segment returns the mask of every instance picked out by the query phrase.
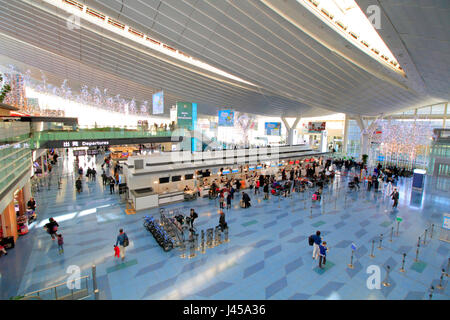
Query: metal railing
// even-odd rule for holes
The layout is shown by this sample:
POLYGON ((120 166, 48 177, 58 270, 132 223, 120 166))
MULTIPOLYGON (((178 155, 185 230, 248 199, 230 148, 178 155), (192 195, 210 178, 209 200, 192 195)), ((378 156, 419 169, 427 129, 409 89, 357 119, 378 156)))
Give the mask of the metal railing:
POLYGON ((34 291, 24 294, 22 300, 38 299, 45 300, 78 300, 86 298, 89 294, 89 288, 88 281, 90 277, 88 276, 84 276, 72 281, 75 282, 80 281, 80 284, 83 283, 85 284, 85 288, 80 288, 78 289, 74 288, 70 289, 66 282, 58 284, 42 289, 34 291))

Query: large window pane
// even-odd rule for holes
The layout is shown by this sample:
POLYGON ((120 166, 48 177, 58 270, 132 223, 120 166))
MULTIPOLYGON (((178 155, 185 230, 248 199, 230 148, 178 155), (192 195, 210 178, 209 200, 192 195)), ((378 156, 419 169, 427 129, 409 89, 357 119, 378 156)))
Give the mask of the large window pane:
POLYGON ((437 105, 433 105, 432 108, 431 113, 434 114, 444 114, 445 108, 445 104, 441 104, 437 105))

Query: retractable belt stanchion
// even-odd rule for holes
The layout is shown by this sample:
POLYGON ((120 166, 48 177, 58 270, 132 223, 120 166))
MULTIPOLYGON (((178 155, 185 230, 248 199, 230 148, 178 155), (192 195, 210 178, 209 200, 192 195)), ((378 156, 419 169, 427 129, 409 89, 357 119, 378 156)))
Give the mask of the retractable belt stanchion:
POLYGON ((400 222, 401 221, 397 220, 397 225, 396 236, 399 236, 399 228, 400 222))
POLYGON ((208 228, 206 232, 207 240, 207 246, 208 248, 212 248, 213 246, 213 230, 214 230, 213 228, 209 228, 209 230, 208 228))
POLYGON ((201 230, 201 253, 205 253, 205 234, 204 230, 201 230))
POLYGON ((381 250, 382 248, 382 244, 383 234, 380 234, 380 237, 378 249, 381 250))
POLYGON ((440 282, 439 283, 436 287, 441 290, 445 288, 443 286, 442 283, 445 273, 445 269, 442 269, 440 278, 440 282))
POLYGON ((186 246, 184 238, 181 242, 180 248, 181 252, 181 253, 180 257, 182 258, 186 258, 186 246))
POLYGON ((399 271, 401 272, 405 272, 404 266, 405 264, 406 253, 403 253, 402 264, 402 265, 399 271))
POLYGON ((388 241, 393 242, 393 235, 394 227, 392 227, 391 230, 390 236, 390 240, 388 241))
POLYGON ((430 238, 432 239, 433 238, 434 224, 431 225, 430 238))
POLYGON ((388 264, 386 267, 387 271, 386 276, 383 282, 382 281, 383 286, 388 287, 391 285, 388 280, 390 271, 390 267, 388 264))
POLYGON ((227 226, 224 231, 224 242, 229 242, 229 236, 228 238, 229 230, 227 226))
POLYGON ((310 208, 310 219, 312 219, 312 205, 310 208))
POLYGON ((198 251, 200 250, 199 243, 199 237, 197 233, 196 234, 195 232, 194 237, 195 250, 198 251))
POLYGON ((192 258, 196 256, 195 249, 195 242, 193 237, 189 243, 190 251, 189 258, 192 258))
POLYGON ((434 289, 434 286, 431 285, 430 290, 429 296, 429 300, 433 299, 432 298, 433 293, 434 289))
POLYGON ((375 240, 372 240, 372 245, 371 254, 369 255, 372 259, 373 258, 375 257, 374 252, 375 240))
POLYGON ((351 270, 352 269, 354 268, 353 264, 353 260, 354 250, 352 249, 351 257, 350 261, 350 265, 349 263, 348 266, 351 270))
POLYGON ((419 254, 420 242, 420 238, 419 236, 419 241, 417 245, 416 254, 416 256, 414 260, 416 262, 420 261, 418 260, 419 254))
POLYGON ((428 229, 425 229, 423 243, 425 246, 426 242, 426 238, 428 229))
POLYGON ((450 258, 448 258, 448 262, 447 267, 446 276, 449 277, 449 272, 450 262, 450 258))

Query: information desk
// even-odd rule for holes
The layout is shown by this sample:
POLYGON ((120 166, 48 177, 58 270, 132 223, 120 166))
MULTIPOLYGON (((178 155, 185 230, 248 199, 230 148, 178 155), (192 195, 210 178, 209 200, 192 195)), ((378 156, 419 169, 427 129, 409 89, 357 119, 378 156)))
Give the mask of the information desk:
POLYGON ((151 188, 142 188, 144 189, 131 190, 130 192, 130 196, 134 204, 134 207, 136 211, 146 209, 157 207, 158 207, 159 203, 158 198, 158 194, 154 192, 151 188))
POLYGON ((159 205, 161 205, 178 202, 184 201, 184 192, 182 191, 176 191, 172 192, 168 192, 160 194, 159 195, 159 205))

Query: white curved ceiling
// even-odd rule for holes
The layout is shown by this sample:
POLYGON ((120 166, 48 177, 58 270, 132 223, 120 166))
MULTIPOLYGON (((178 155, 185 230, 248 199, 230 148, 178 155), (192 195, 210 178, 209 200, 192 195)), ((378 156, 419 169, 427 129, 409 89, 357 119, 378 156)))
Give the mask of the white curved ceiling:
MULTIPOLYGON (((368 115, 393 112, 405 108, 416 107, 449 99, 449 57, 448 32, 439 32, 439 39, 430 34, 417 34, 417 28, 400 14, 403 5, 416 16, 441 21, 430 16, 448 14, 449 7, 430 10, 425 6, 408 7, 406 3, 420 1, 358 1, 362 9, 373 2, 389 9, 384 11, 381 35, 405 71, 408 78, 403 78, 352 46, 294 0, 275 1, 134 0, 88 0, 80 2, 165 43, 256 85, 255 87, 212 74, 164 56, 131 40, 84 21, 80 29, 68 30, 66 23, 68 13, 39 0, 0 0, 0 54, 7 60, 30 66, 35 76, 42 69, 56 85, 68 78, 73 88, 83 84, 109 88, 111 93, 119 93, 125 97, 151 101, 151 93, 164 88, 166 97, 165 110, 178 100, 199 102, 199 113, 216 114, 217 110, 230 107, 240 111, 271 116, 314 116, 335 112, 368 115), (438 59, 430 61, 427 55, 438 59)), ((441 26, 448 28, 448 18, 441 26)))

